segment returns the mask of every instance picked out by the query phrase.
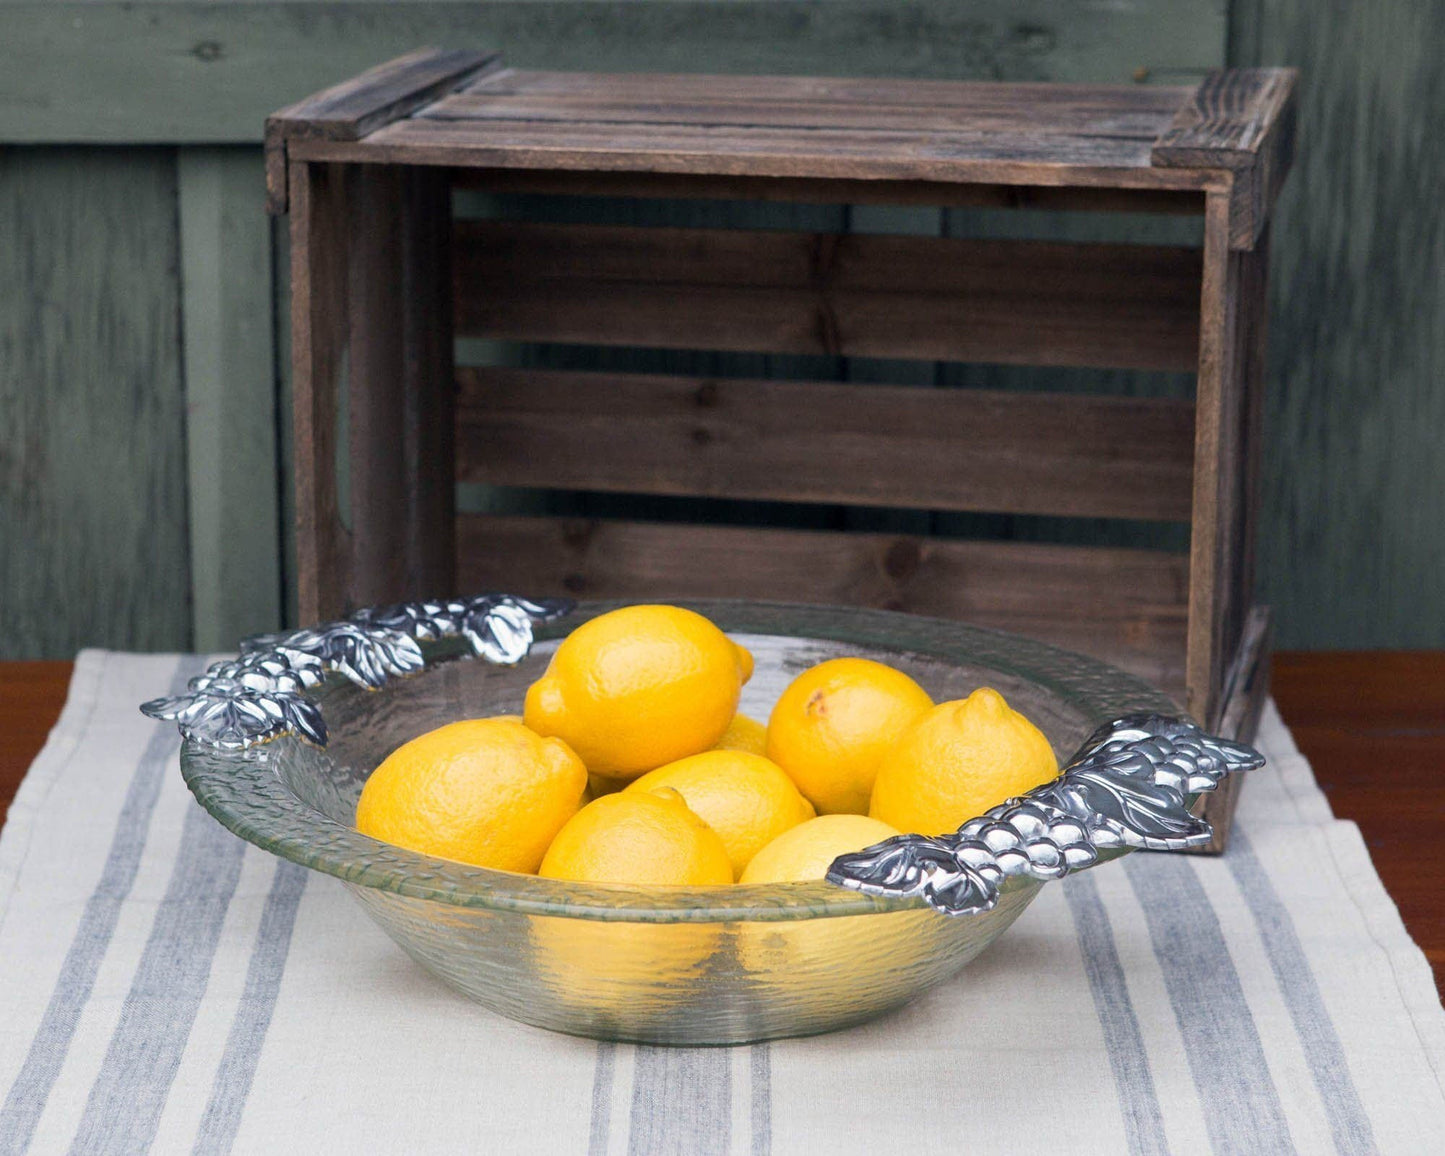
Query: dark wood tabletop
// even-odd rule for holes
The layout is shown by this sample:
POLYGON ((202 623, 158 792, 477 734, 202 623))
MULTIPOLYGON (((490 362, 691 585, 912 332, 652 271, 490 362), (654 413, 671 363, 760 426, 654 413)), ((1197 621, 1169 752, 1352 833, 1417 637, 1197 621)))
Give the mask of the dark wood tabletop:
MULTIPOLYGON (((1445 815, 1445 652, 1285 652, 1274 655, 1273 694, 1337 816, 1358 822, 1383 882, 1399 907, 1407 927, 1433 966, 1438 987, 1445 988, 1445 843, 1438 835, 1440 815, 1445 815)), ((0 662, 0 819, 63 705, 71 669, 69 662, 0 662)))

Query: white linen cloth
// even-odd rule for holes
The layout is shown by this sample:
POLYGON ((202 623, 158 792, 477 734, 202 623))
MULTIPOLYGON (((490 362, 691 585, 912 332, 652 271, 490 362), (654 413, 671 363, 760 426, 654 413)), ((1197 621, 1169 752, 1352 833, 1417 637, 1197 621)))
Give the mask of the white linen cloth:
POLYGON ((956 978, 901 1011, 856 1030, 736 1049, 672 1049, 602 1044, 505 1021, 443 988, 389 942, 338 884, 236 840, 195 805, 179 776, 175 727, 142 718, 137 703, 181 688, 201 658, 82 652, 62 718, 20 789, 0 842, 0 1152, 399 1153, 870 1153, 981 1151, 1014 1153, 1445 1152, 1445 1018, 1427 965, 1379 881, 1354 823, 1337 821, 1272 705, 1259 740, 1270 762, 1245 785, 1230 852, 1222 858, 1139 854, 1047 887, 1015 926, 956 978))

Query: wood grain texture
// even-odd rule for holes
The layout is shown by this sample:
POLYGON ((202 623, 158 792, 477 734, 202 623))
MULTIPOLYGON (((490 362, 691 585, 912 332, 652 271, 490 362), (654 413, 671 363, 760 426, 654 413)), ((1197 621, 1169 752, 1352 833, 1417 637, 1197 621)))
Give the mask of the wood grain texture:
POLYGON ((382 166, 348 167, 292 164, 293 356, 299 607, 303 622, 335 617, 360 606, 438 594, 454 588, 454 475, 451 427, 453 378, 447 261, 450 192, 440 174, 413 173, 382 166))
POLYGON ((283 576, 283 623, 290 625, 299 624, 296 545, 297 514, 294 461, 294 402, 292 385, 291 268, 290 219, 272 216, 270 220, 273 251, 273 291, 276 347, 276 366, 278 409, 277 436, 281 465, 278 481, 281 516, 281 534, 280 563, 283 576))
POLYGON ((179 150, 178 175, 192 611, 192 646, 202 653, 230 649, 243 636, 279 629, 282 622, 278 477, 283 463, 276 444, 277 410, 271 227, 257 196, 263 168, 254 150, 203 148, 179 150))
POLYGON ((1439 446, 1445 415, 1439 368, 1445 361, 1445 221, 1438 207, 1445 184, 1445 136, 1425 110, 1445 107, 1445 74, 1437 47, 1445 40, 1445 7, 1425 0, 1396 0, 1368 7, 1289 2, 1238 6, 1232 61, 1292 64, 1300 68, 1300 146, 1295 169, 1274 213, 1267 402, 1262 476, 1261 597, 1276 607, 1280 644, 1287 647, 1445 647, 1445 458, 1439 446))
MULTIPOLYGON (((383 166, 363 166, 345 174, 349 192, 345 217, 340 226, 347 236, 344 254, 347 282, 345 321, 347 366, 347 449, 349 456, 350 555, 345 589, 347 609, 394 601, 405 581, 406 552, 407 466, 402 434, 407 406, 405 392, 407 361, 403 320, 407 310, 402 278, 403 250, 400 170, 383 166)), ((330 582, 334 576, 323 572, 321 582, 330 582)))
POLYGON ((1445 812, 1445 779, 1439 771, 1445 760, 1445 652, 1287 652, 1274 655, 1273 693, 1283 718, 1310 763, 1336 817, 1357 821, 1373 862, 1411 934, 1433 966, 1437 987, 1445 992, 1445 842, 1438 838, 1439 816, 1445 812))
POLYGON ((0 153, 0 339, 0 655, 66 657, 82 646, 107 645, 140 649, 185 648, 191 637, 189 546, 187 540, 185 402, 180 350, 180 297, 175 158, 172 150, 10 149, 0 153))
POLYGON ((450 236, 450 192, 444 174, 366 165, 349 174, 350 202, 347 218, 347 315, 350 533, 348 604, 353 607, 436 595, 454 588, 453 366, 447 265, 450 236))
MULTIPOLYGON (((1247 617, 1220 697, 1215 719, 1209 721, 1210 731, 1248 743, 1254 741, 1270 690, 1272 663, 1272 623, 1269 608, 1254 607, 1247 617)), ((1195 812, 1210 822, 1213 828, 1213 838, 1199 853, 1220 854, 1227 850, 1233 818, 1246 777, 1232 774, 1224 780, 1216 791, 1201 796, 1195 806, 1195 812)))
MULTIPOLYGON (((942 230, 949 237, 1002 240, 1027 239, 1072 242, 1126 243, 1199 248, 1202 234, 1202 217, 1128 213, 1055 212, 1024 208, 1007 212, 974 208, 952 208, 943 213, 942 230)), ((937 368, 938 383, 953 388, 1120 396, 1192 401, 1194 394, 1194 365, 1186 372, 1080 369, 982 364, 942 363, 937 368)), ((1189 534, 1186 526, 1078 518, 1067 522, 944 512, 934 516, 935 530, 944 534, 1177 550, 1188 550, 1189 534)))
POLYGON ((284 213, 288 202, 286 142, 293 139, 358 140, 388 122, 407 115, 500 63, 498 54, 456 49, 420 48, 379 65, 276 112, 267 117, 264 136, 266 157, 267 207, 272 213, 284 213))
POLYGON ((778 202, 836 206, 940 208, 954 206, 994 209, 1049 209, 1082 212, 1124 212, 1202 216, 1205 194, 1198 190, 1082 188, 976 184, 934 181, 851 181, 810 178, 793 179, 685 174, 591 172, 556 173, 477 167, 453 171, 456 187, 494 194, 532 194, 596 198, 632 198, 778 202))
POLYGON ((73 669, 71 661, 0 661, 0 732, 6 739, 0 746, 0 826, 3 824, 16 792, 30 765, 43 746, 64 705, 73 669))
POLYGON ((1249 439, 1254 391, 1259 390, 1265 305, 1262 254, 1233 252, 1229 246, 1230 196, 1224 193, 1211 195, 1206 211, 1199 364, 1196 394, 1194 504, 1191 522, 1190 623, 1187 666, 1188 708, 1196 718, 1211 719, 1217 714, 1253 589, 1253 576, 1243 571, 1253 556, 1252 534, 1255 524, 1249 439))
POLYGON ((463 84, 458 92, 419 110, 418 115, 443 119, 484 118, 610 120, 619 114, 629 120, 681 123, 822 127, 839 124, 860 125, 859 118, 880 117, 877 127, 907 128, 922 124, 957 128, 961 121, 972 127, 1010 131, 1072 133, 1092 131, 1139 137, 1158 130, 1161 118, 1173 118, 1196 93, 1196 85, 1083 84, 1062 82, 1001 84, 986 80, 931 79, 894 76, 731 75, 700 72, 547 70, 505 67, 463 84))
POLYGON ((1297 80, 1295 69, 1231 69, 1214 71, 1199 84, 1152 146, 1152 159, 1155 164, 1190 167, 1225 167, 1235 170, 1251 169, 1257 164, 1263 147, 1277 129, 1277 122, 1289 102, 1297 80))
POLYGON ((748 175, 794 179, 852 179, 1182 190, 1220 188, 1223 170, 1150 168, 1148 143, 1125 138, 1066 136, 1033 139, 963 131, 930 137, 904 133, 721 127, 704 133, 691 126, 629 124, 602 138, 591 126, 560 123, 454 122, 412 118, 381 128, 363 141, 299 140, 289 147, 288 156, 313 161, 560 170, 588 172, 655 172, 735 177, 748 175))
MULTIPOLYGON (((776 202, 758 203, 693 200, 681 201, 494 195, 466 192, 457 194, 458 212, 468 217, 524 218, 552 224, 590 223, 620 226, 729 229, 758 228, 796 232, 842 232, 848 230, 852 211, 847 206, 776 202)), ((513 344, 463 338, 458 353, 472 364, 495 364, 554 369, 589 369, 681 375, 820 380, 845 380, 853 360, 840 357, 663 349, 513 344)), ((612 510, 609 505, 646 503, 650 500, 595 493, 498 491, 482 484, 464 483, 461 495, 471 509, 518 513, 548 513, 581 516, 647 517, 655 514, 645 509, 612 510)), ((729 504, 730 516, 767 525, 842 526, 848 517, 838 508, 815 509, 741 500, 729 504)), ((697 501, 687 509, 699 519, 711 516, 704 503, 697 501)))
POLYGON ((337 618, 345 611, 349 578, 349 534, 341 519, 343 506, 338 479, 338 457, 348 449, 339 418, 347 376, 348 266, 345 251, 347 215, 350 207, 349 174, 342 167, 290 164, 291 343, 297 602, 300 622, 313 623, 337 618))
POLYGON ((501 68, 415 111, 418 119, 458 122, 513 121, 522 133, 538 121, 607 126, 636 125, 789 129, 930 134, 967 132, 1029 139, 1091 137, 1156 141, 1195 91, 1188 87, 1124 85, 1008 84, 988 82, 831 77, 533 71, 501 68))
POLYGON ((467 50, 426 47, 412 50, 279 110, 268 117, 266 129, 287 137, 344 140, 359 140, 383 125, 406 116, 439 99, 499 63, 499 54, 467 50))
POLYGON ((458 477, 496 485, 906 507, 1184 520, 1190 515, 1194 411, 1188 402, 912 388, 493 368, 460 371, 458 477), (1098 452, 1123 429, 1130 431, 1112 454, 1098 452))
POLYGON ((1230 245, 1236 249, 1253 249, 1293 161, 1296 127, 1296 69, 1234 69, 1217 71, 1204 79, 1150 152, 1152 163, 1161 166, 1206 167, 1222 166, 1235 172, 1231 191, 1230 245))
POLYGON ((1205 69, 1221 63, 1226 27, 1225 0, 1154 0, 1150 3, 1102 6, 1089 0, 981 0, 962 7, 951 0, 910 0, 905 4, 875 0, 744 0, 723 4, 668 0, 605 4, 582 0, 412 0, 387 4, 274 0, 240 3, 99 1, 87 3, 0 3, 0 74, 8 78, 0 99, 0 141, 260 143, 263 120, 273 110, 422 44, 505 49, 509 63, 525 68, 794 74, 1127 82, 1139 68, 1205 69))
POLYGON ((1017 632, 1101 657, 1153 681, 1177 697, 1182 691, 1182 663, 1187 562, 1183 555, 1097 548, 913 538, 907 535, 818 532, 741 527, 478 515, 459 518, 459 579, 465 589, 518 588, 537 594, 597 598, 738 597, 880 607, 953 618, 1017 632))
POLYGON ((1193 169, 1154 167, 1154 153, 1190 104, 1222 104, 1241 120, 1236 100, 1209 102, 1198 93, 1218 90, 1233 97, 1234 85, 1217 82, 1199 89, 824 78, 541 72, 496 69, 459 93, 446 96, 352 144, 298 143, 297 155, 317 159, 579 171, 624 171, 820 179, 840 178, 1177 188, 1201 187, 1202 170, 1236 168, 1238 156, 1248 155, 1249 167, 1287 97, 1261 97, 1248 108, 1255 136, 1210 137, 1229 164, 1211 160, 1207 148, 1195 147, 1193 169))
POLYGON ((1198 349, 1198 252, 1130 245, 1098 246, 762 231, 568 226, 513 222, 470 222, 458 228, 456 252, 457 326, 460 335, 512 340, 1051 365, 1193 369, 1198 349))
POLYGON ((400 452, 404 465, 403 489, 404 567, 400 590, 407 597, 434 597, 456 589, 455 350, 451 287, 452 191, 446 174, 414 169, 400 173, 400 233, 402 258, 399 271, 403 360, 401 382, 403 405, 400 452))

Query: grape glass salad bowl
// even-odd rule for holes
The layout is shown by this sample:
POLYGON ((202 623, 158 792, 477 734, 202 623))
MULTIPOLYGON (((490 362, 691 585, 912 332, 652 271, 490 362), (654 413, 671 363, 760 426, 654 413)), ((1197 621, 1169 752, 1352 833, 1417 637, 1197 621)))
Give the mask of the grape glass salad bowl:
POLYGON ((491 595, 363 610, 344 622, 248 641, 239 658, 213 667, 179 697, 145 704, 146 712, 181 725, 183 775, 202 806, 230 830, 270 852, 339 879, 387 934, 422 967, 494 1012, 541 1027, 598 1038, 681 1045, 726 1044, 835 1030, 880 1015, 952 976, 1014 923, 1046 881, 1140 847, 1175 849, 1207 842, 1209 828, 1185 809, 1199 791, 1260 760, 1246 748, 1202 735, 1158 690, 1106 664, 1021 638, 938 620, 886 612, 735 601, 688 603, 752 651, 756 664, 739 709, 762 720, 791 678, 817 662, 849 654, 880 660, 911 675, 938 701, 963 697, 982 684, 995 687, 1047 735, 1066 770, 1059 779, 942 837, 906 836, 834 862, 829 881, 706 888, 646 888, 582 884, 478 868, 402 850, 360 834, 352 823, 367 775, 399 744, 453 720, 520 712, 526 687, 542 673, 557 642, 579 623, 618 604, 568 604, 491 595))

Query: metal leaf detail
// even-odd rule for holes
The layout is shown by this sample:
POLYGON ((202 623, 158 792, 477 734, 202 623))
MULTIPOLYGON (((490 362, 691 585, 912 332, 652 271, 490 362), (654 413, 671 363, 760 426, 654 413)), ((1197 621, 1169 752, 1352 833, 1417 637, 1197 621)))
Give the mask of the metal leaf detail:
POLYGON ((284 659, 293 670, 336 671, 359 685, 372 689, 382 687, 390 677, 418 672, 426 663, 414 637, 400 631, 348 621, 342 621, 280 635, 263 636, 243 642, 242 651, 274 654, 284 659))
POLYGON ((328 735, 319 707, 304 692, 318 686, 332 670, 365 688, 378 689, 393 677, 407 676, 423 669, 426 661, 418 642, 464 636, 475 653, 489 662, 511 664, 520 661, 532 648, 534 622, 561 617, 574 607, 567 599, 534 601, 503 594, 486 594, 454 600, 402 603, 359 611, 349 619, 286 633, 259 636, 243 641, 238 658, 220 662, 190 681, 188 694, 146 702, 140 709, 150 717, 176 721, 184 738, 228 750, 244 749, 289 733, 324 747, 328 735))
POLYGON ((292 691, 278 690, 266 691, 254 689, 238 679, 217 677, 209 680, 206 686, 187 695, 155 700, 142 705, 141 710, 151 717, 176 721, 183 737, 228 750, 244 749, 289 732, 323 747, 327 740, 327 732, 318 707, 309 699, 292 691))
POLYGON ((1103 766, 1078 768, 1041 790, 1038 797, 1054 803, 1085 824, 1099 846, 1127 846, 1166 850, 1195 846, 1207 843, 1213 834, 1208 824, 1192 815, 1185 806, 1184 795, 1172 786, 1162 785, 1103 766))
POLYGON ((364 625, 395 630, 424 641, 460 635, 466 638, 475 654, 497 664, 512 665, 525 657, 533 643, 533 623, 552 620, 570 612, 574 604, 566 599, 531 600, 504 594, 484 594, 469 598, 438 602, 405 603, 360 611, 352 616, 352 621, 364 625))
POLYGON ((876 885, 858 889, 898 896, 922 895, 935 908, 946 911, 987 910, 996 905, 1002 873, 995 864, 986 864, 977 870, 960 861, 955 853, 956 842, 952 837, 934 838, 906 835, 893 838, 863 851, 844 855, 835 860, 829 872, 865 877, 876 885))
POLYGON ((949 915, 978 913, 995 907, 1005 878, 1014 876, 1054 879, 1096 863, 1102 848, 1181 850, 1206 844, 1213 834, 1209 824, 1188 811, 1188 795, 1215 789, 1225 776, 1263 766, 1264 758, 1250 746, 1208 734, 1187 719, 1158 715, 1134 715, 1118 719, 1096 730, 1057 778, 966 823, 954 834, 942 836, 904 835, 834 860, 827 873, 829 882, 866 893, 900 898, 922 896, 934 909, 949 915))
POLYGON ((533 642, 533 622, 545 622, 568 612, 572 606, 568 601, 555 599, 536 602, 511 596, 483 596, 470 607, 462 620, 462 632, 477 655, 496 664, 511 665, 521 661, 529 651, 533 642))

